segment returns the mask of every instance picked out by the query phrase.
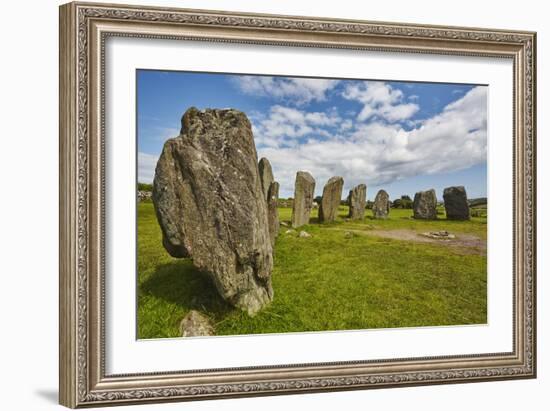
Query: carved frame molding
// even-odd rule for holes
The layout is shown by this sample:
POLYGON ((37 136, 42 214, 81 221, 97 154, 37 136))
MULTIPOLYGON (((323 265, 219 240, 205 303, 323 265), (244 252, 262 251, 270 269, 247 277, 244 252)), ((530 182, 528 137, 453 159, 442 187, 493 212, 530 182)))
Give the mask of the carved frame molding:
POLYGON ((83 3, 70 3, 60 7, 60 403, 70 407, 274 394, 480 381, 517 378, 534 378, 536 374, 535 285, 536 261, 535 165, 536 157, 536 34, 525 32, 298 17, 83 3), (491 353, 478 355, 257 367, 132 375, 105 375, 104 368, 104 192, 104 45, 109 36, 248 43, 266 45, 344 48, 412 53, 426 53, 513 58, 514 70, 514 349, 512 353, 491 353))

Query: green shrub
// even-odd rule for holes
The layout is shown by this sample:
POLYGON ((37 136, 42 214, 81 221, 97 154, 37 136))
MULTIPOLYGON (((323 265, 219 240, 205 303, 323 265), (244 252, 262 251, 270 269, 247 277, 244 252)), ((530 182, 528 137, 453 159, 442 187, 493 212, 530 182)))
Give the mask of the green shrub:
POLYGON ((402 195, 400 199, 397 199, 392 202, 392 207, 398 209, 412 209, 413 207, 413 202, 409 196, 407 195, 402 195))
POLYGON ((468 202, 470 206, 470 207, 474 207, 478 206, 487 205, 487 198, 485 197, 480 198, 470 199, 468 202))
POLYGON ((153 185, 148 183, 142 183, 138 182, 137 187, 138 191, 146 191, 151 192, 153 189, 153 185))

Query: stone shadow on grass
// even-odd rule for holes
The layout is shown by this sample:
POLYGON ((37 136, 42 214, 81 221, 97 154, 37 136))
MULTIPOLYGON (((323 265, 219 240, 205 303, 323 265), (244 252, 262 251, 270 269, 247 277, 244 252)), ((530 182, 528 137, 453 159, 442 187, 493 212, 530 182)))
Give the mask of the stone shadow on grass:
POLYGON ((217 291, 214 284, 207 274, 195 268, 190 259, 183 259, 170 263, 159 265, 149 278, 139 285, 140 291, 145 294, 149 294, 167 301, 178 305, 187 310, 199 310, 216 316, 225 314, 233 309, 231 305, 224 301, 217 291))

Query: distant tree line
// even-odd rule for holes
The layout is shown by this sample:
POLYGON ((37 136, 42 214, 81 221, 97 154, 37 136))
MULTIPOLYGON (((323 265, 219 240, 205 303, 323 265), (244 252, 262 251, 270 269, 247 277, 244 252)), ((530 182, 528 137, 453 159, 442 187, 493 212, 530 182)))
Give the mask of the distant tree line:
POLYGON ((277 207, 284 208, 291 208, 293 205, 293 199, 294 198, 290 197, 286 199, 282 198, 279 198, 277 202, 277 207))
MULTIPOLYGON (((395 209, 413 209, 413 201, 409 195, 402 195, 400 198, 396 199, 391 202, 391 207, 395 209)), ((290 197, 286 199, 282 198, 278 198, 278 207, 292 207, 294 198, 290 197)), ((478 198, 469 200, 470 207, 482 206, 487 204, 487 198, 478 198)), ((143 191, 152 191, 152 184, 138 183, 138 190, 143 191)), ((366 200, 366 209, 372 209, 374 202, 371 200, 366 200)), ((316 196, 313 201, 319 205, 320 205, 322 200, 322 196, 316 196)), ((443 208, 443 203, 438 201, 438 214, 444 213, 439 208, 443 208)), ((348 199, 341 200, 341 205, 348 205, 348 199)))
POLYGON ((411 198, 407 195, 402 195, 401 198, 397 199, 392 202, 392 207, 398 209, 412 209, 413 207, 413 202, 411 198))
MULTIPOLYGON (((391 202, 391 207, 398 209, 413 209, 413 201, 409 195, 402 195, 401 197, 391 202)), ((366 200, 366 209, 372 209, 374 202, 371 200, 366 200)), ((318 196, 313 199, 316 203, 320 204, 322 200, 322 196, 318 196)), ((349 205, 348 199, 344 199, 346 200, 341 200, 341 205, 349 205)))
POLYGON ((483 198, 476 198, 468 200, 470 207, 474 207, 478 206, 487 205, 487 198, 485 197, 481 197, 483 198))
POLYGON ((138 191, 143 191, 152 192, 153 186, 152 184, 144 183, 142 183, 138 182, 137 187, 138 191))

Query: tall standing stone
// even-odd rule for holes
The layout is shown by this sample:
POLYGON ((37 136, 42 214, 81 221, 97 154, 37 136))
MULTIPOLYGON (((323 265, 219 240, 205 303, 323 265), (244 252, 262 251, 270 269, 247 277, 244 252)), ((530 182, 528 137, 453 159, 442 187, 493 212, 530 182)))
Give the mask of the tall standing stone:
POLYGON ((431 190, 416 192, 413 203, 413 215, 415 219, 437 219, 437 201, 436 194, 434 189, 429 189, 431 190))
POLYGON ((349 191, 348 199, 349 211, 348 217, 354 220, 359 220, 364 218, 365 211, 366 205, 366 192, 367 188, 365 184, 360 184, 349 191))
POLYGON ((387 218, 390 210, 390 204, 389 197, 388 193, 384 190, 379 190, 375 198, 372 208, 373 217, 376 219, 383 219, 387 218))
POLYGON ((470 220, 470 213, 466 191, 464 186, 453 186, 444 189, 444 193, 443 196, 447 219, 456 220, 470 220))
POLYGON ((268 227, 267 202, 262 190, 251 124, 244 113, 232 109, 200 111, 191 107, 183 116, 180 135, 166 142, 156 167, 153 191, 153 200, 158 221, 162 231, 164 248, 175 258, 191 257, 195 266, 210 276, 221 296, 231 304, 253 314, 271 301, 273 297, 271 278, 273 263, 272 249, 268 227))
POLYGON ((266 199, 268 207, 268 225, 272 247, 274 246, 276 237, 278 236, 279 225, 278 210, 277 211, 278 203, 279 183, 275 183, 271 165, 267 158, 264 157, 259 160, 258 166, 262 190, 266 199))
POLYGON ((296 228, 309 223, 310 214, 313 204, 315 185, 315 180, 309 172, 303 171, 298 171, 296 175, 294 197, 291 220, 292 224, 292 227, 296 228))
POLYGON ((321 203, 319 207, 319 222, 331 222, 335 220, 337 216, 339 207, 341 200, 344 181, 342 177, 336 176, 330 178, 324 187, 321 203))
POLYGON ((278 200, 279 192, 279 182, 271 182, 268 192, 268 225, 271 242, 273 247, 279 232, 278 200))
POLYGON ((259 160, 258 166, 260 177, 261 184, 265 199, 269 202, 269 195, 268 191, 271 184, 274 180, 274 178, 271 165, 267 158, 264 157, 259 160))

